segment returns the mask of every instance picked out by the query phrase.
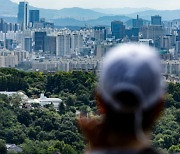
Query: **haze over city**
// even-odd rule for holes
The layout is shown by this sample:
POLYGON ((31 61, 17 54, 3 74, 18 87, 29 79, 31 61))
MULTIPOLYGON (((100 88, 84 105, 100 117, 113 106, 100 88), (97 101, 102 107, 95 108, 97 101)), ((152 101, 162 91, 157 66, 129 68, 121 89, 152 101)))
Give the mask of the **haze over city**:
MULTIPOLYGON (((94 0, 64 0, 66 1, 58 0, 26 0, 28 1, 30 5, 42 8, 54 9, 58 9, 74 7, 91 8, 121 8, 125 7, 138 8, 142 8, 142 7, 154 9, 163 10, 170 10, 179 9, 180 7, 180 5, 179 0, 172 0, 174 1, 166 0, 125 0, 98 0, 100 1, 94 0)), ((17 3, 21 1, 19 0, 12 0, 12 1, 17 3)))

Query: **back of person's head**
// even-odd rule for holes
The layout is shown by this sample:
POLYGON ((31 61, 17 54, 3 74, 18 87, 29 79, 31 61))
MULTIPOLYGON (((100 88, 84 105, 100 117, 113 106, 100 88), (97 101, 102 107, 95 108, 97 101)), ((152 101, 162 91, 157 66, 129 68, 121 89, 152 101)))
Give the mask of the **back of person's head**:
POLYGON ((161 68, 160 59, 156 50, 148 46, 140 44, 134 44, 130 43, 122 45, 116 47, 107 53, 104 59, 100 70, 99 83, 97 90, 97 101, 100 112, 104 115, 102 119, 101 127, 99 126, 96 127, 96 122, 92 122, 90 127, 82 122, 82 126, 87 137, 95 143, 96 145, 105 140, 104 136, 109 133, 113 134, 122 135, 132 135, 136 136, 139 140, 143 140, 143 136, 145 131, 149 131, 162 110, 163 106, 161 99, 164 93, 164 84, 163 79, 161 75, 161 68), (91 135, 87 134, 96 128, 96 132, 99 132, 99 138, 103 138, 103 140, 95 139, 91 138, 91 135))
POLYGON ((146 109, 150 107, 156 103, 162 96, 164 92, 164 86, 161 74, 161 69, 160 60, 156 50, 147 46, 140 44, 126 44, 117 47, 111 50, 105 57, 102 64, 99 82, 99 89, 102 96, 109 105, 116 110, 124 110, 122 111, 128 110, 133 108, 131 107, 146 109), (121 94, 126 92, 136 97, 135 102, 130 102, 129 98, 127 98, 122 101, 119 97, 125 95, 121 94))

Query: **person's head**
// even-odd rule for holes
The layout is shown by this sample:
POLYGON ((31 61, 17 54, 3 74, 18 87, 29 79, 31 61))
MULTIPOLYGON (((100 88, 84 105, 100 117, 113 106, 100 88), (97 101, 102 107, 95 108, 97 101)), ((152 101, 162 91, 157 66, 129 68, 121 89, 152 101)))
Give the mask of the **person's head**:
POLYGON ((143 136, 142 134, 147 131, 150 131, 154 123, 159 116, 163 108, 163 104, 162 99, 164 92, 164 83, 161 74, 161 68, 160 59, 156 50, 153 48, 140 44, 134 44, 131 43, 118 46, 109 51, 103 60, 103 61, 99 78, 99 84, 97 90, 97 105, 100 111, 104 116, 102 128, 104 135, 110 133, 118 135, 125 135, 136 136, 139 140, 143 136))

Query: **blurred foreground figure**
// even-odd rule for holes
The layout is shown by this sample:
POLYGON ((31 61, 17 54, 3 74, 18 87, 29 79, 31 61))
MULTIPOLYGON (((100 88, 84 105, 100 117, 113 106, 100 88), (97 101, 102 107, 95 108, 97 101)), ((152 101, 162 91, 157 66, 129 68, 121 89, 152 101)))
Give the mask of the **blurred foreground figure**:
POLYGON ((162 98, 164 94, 164 83, 161 74, 160 60, 156 50, 147 46, 138 44, 125 44, 112 49, 106 56, 103 61, 103 62, 99 79, 99 83, 96 96, 98 108, 101 116, 97 118, 84 118, 80 119, 80 125, 86 138, 89 143, 87 153, 94 154, 135 154, 148 154, 159 153, 151 147, 150 135, 153 124, 157 120, 164 108, 162 98))

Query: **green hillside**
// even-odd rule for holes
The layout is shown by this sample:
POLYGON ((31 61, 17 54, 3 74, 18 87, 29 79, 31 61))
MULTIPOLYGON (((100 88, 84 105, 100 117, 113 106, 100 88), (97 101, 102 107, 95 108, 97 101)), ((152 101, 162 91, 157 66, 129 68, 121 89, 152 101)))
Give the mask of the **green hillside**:
MULTIPOLYGON (((6 152, 4 148, 4 143, 9 143, 19 145, 23 150, 22 154, 53 154, 54 152, 58 152, 65 154, 83 153, 85 147, 85 143, 83 137, 77 124, 76 110, 86 114, 92 115, 96 114, 96 110, 94 96, 94 90, 96 86, 96 75, 91 73, 83 72, 71 72, 67 73, 63 72, 59 72, 55 74, 46 74, 34 72, 25 72, 12 69, 0 69, 0 91, 16 91, 20 90, 25 92, 30 98, 37 98, 43 91, 47 97, 55 97, 60 98, 64 101, 59 106, 59 111, 54 110, 53 105, 48 105, 44 108, 39 108, 39 104, 33 104, 34 109, 23 109, 19 107, 21 100, 18 96, 8 97, 4 95, 0 95, 0 150, 6 152)), ((166 96, 165 101, 166 110, 164 115, 159 121, 154 129, 152 136, 153 141, 153 145, 164 150, 166 152, 180 152, 180 110, 180 84, 169 84, 168 93, 166 96)))

